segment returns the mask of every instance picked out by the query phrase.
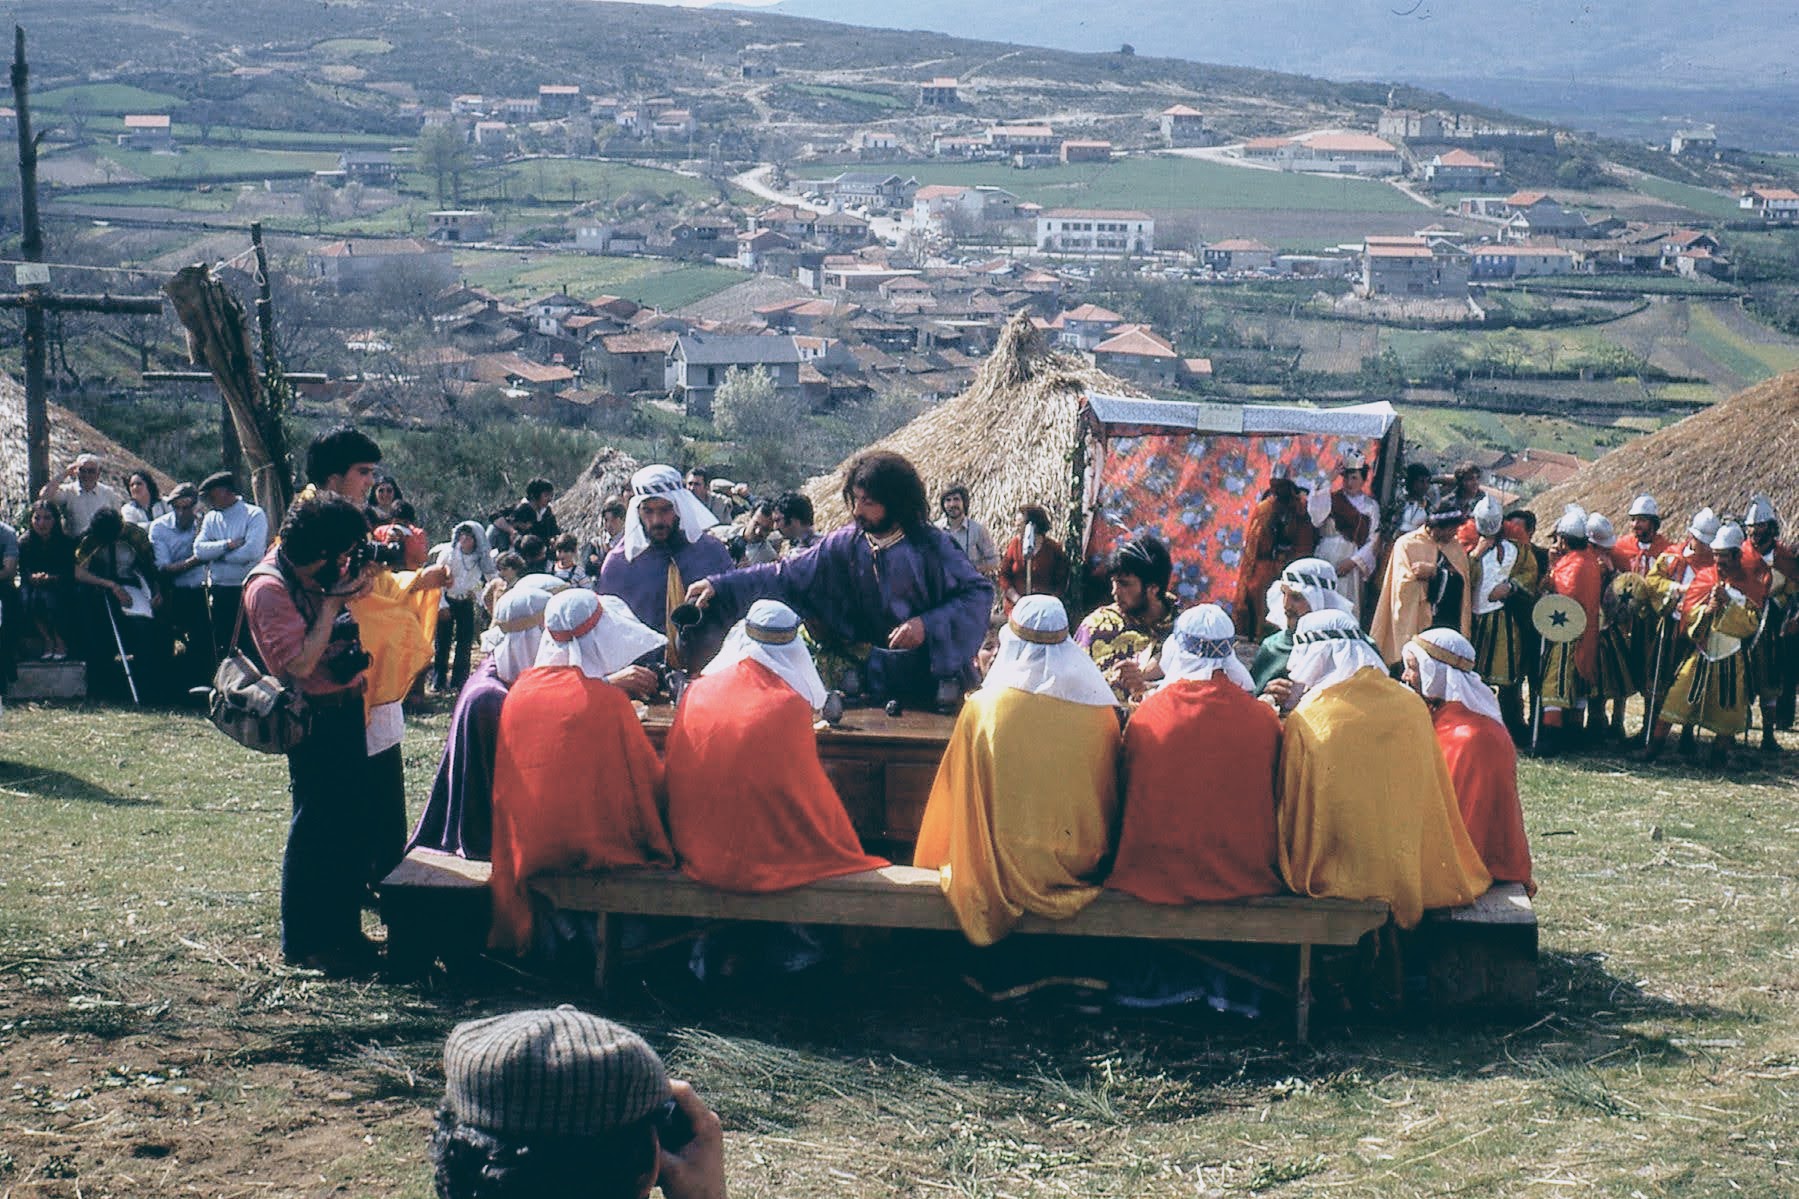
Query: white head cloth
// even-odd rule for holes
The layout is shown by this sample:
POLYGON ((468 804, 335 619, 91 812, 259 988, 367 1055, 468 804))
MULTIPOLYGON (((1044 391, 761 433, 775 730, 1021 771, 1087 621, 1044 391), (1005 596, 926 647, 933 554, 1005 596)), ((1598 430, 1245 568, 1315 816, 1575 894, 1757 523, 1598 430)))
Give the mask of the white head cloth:
POLYGON ((1585 539, 1588 535, 1587 530, 1587 513, 1580 505, 1567 504, 1553 531, 1557 534, 1585 539))
POLYGON ((1589 513, 1586 523, 1586 534, 1591 544, 1602 549, 1612 549, 1616 543, 1616 537, 1613 524, 1609 518, 1600 513, 1589 513))
POLYGON ((823 707, 827 693, 807 646, 799 636, 801 621, 797 614, 784 603, 764 599, 752 604, 745 618, 734 625, 727 635, 719 652, 702 673, 708 675, 722 673, 745 659, 756 661, 777 675, 808 702, 815 712, 823 707))
POLYGON ((996 658, 982 685, 982 690, 1013 689, 1093 706, 1113 707, 1118 702, 1105 678, 1086 651, 1070 640, 1066 611, 1055 597, 1034 595, 1021 598, 1014 607, 1008 625, 1001 630, 996 658))
POLYGON ((1745 542, 1745 534, 1743 528, 1734 521, 1722 525, 1710 541, 1710 548, 1715 551, 1726 550, 1740 550, 1745 542))
POLYGON ((1659 519, 1661 514, 1657 503, 1652 494, 1645 493, 1636 497, 1629 509, 1628 516, 1633 518, 1641 516, 1659 519))
POLYGON ((1349 612, 1333 610, 1307 613, 1297 622, 1294 639, 1295 643, 1289 662, 1289 676, 1305 689, 1297 707, 1303 707, 1329 687, 1347 680, 1361 669, 1373 667, 1385 673, 1386 665, 1379 651, 1349 612))
POLYGON ((521 576, 508 591, 521 590, 539 590, 550 596, 566 589, 571 585, 551 574, 539 572, 521 576))
POLYGON ((601 680, 666 644, 666 638, 640 623, 623 600, 615 596, 599 596, 585 589, 568 589, 551 597, 544 614, 545 633, 535 663, 537 667, 576 666, 589 678, 601 680))
POLYGON ((1253 693, 1254 683, 1247 670, 1238 659, 1233 648, 1234 627, 1230 617, 1216 604, 1201 604, 1183 611, 1161 653, 1161 664, 1166 682, 1171 683, 1187 679, 1207 680, 1219 672, 1244 690, 1253 693))
POLYGON ((1720 519, 1709 506, 1701 509, 1693 517, 1689 525, 1689 533, 1708 546, 1720 529, 1720 519))
POLYGON ((1460 703, 1472 711, 1502 724, 1503 720, 1494 692, 1474 670, 1474 648, 1469 641, 1453 629, 1435 628, 1420 633, 1402 648, 1402 656, 1418 673, 1421 692, 1425 699, 1460 703))
POLYGON ((1276 629, 1286 629, 1286 618, 1282 594, 1284 589, 1296 590, 1307 603, 1311 611, 1352 611, 1352 606, 1348 598, 1336 590, 1337 575, 1335 567, 1323 558, 1300 558, 1289 564, 1270 587, 1266 597, 1267 622, 1276 629))
POLYGON ((495 605, 494 617, 489 632, 498 632, 498 639, 491 649, 497 675, 505 684, 511 685, 523 671, 535 665, 543 637, 544 613, 552 597, 549 591, 538 588, 523 588, 516 586, 504 594, 495 605))
POLYGON ((665 465, 650 465, 638 470, 631 479, 632 496, 627 505, 624 536, 625 558, 632 561, 648 547, 649 539, 642 526, 640 509, 643 499, 664 499, 674 504, 679 517, 680 531, 690 543, 697 541, 709 528, 718 523, 715 514, 686 488, 683 476, 672 467, 665 465))
POLYGON ((1503 510, 1497 501, 1489 494, 1483 494, 1475 505, 1472 513, 1478 535, 1485 537, 1497 536, 1503 525, 1503 510))

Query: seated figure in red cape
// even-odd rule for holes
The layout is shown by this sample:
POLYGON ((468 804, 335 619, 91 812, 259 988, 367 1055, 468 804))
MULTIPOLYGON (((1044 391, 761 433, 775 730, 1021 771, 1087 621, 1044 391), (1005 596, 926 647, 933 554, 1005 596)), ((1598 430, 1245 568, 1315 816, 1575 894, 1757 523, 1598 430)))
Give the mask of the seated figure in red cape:
POLYGON ((1120 736, 1113 691, 1087 653, 1070 639, 1066 610, 1054 596, 1026 596, 1019 600, 1001 633, 998 654, 980 689, 968 696, 936 775, 918 835, 914 866, 935 870, 966 937, 977 946, 998 941, 1028 912, 1053 919, 1070 918, 1099 895, 1100 872, 1112 849, 1117 813, 1117 767, 1120 736))
POLYGON ((889 863, 863 852, 855 829, 819 758, 813 723, 827 693, 803 641, 797 614, 780 602, 760 599, 729 632, 718 655, 684 691, 665 747, 669 832, 683 872, 720 890, 753 893, 787 890, 830 877, 876 869, 889 863))
MULTIPOLYGON (((492 839, 492 793, 501 709, 511 685, 534 664, 542 638, 544 612, 554 591, 520 581, 495 605, 494 622, 482 639, 489 654, 459 691, 449 731, 432 791, 406 849, 421 847, 477 860, 489 859, 492 839)), ((552 576, 526 576, 530 579, 548 579, 552 576)))
POLYGON ((849 462, 841 496, 853 519, 809 549, 773 563, 712 575, 691 588, 687 597, 720 622, 735 622, 757 599, 778 599, 799 613, 817 647, 826 685, 879 701, 898 699, 907 704, 951 703, 974 681, 973 662, 987 632, 994 588, 943 530, 932 526, 923 484, 913 465, 899 454, 870 450, 849 462))
POLYGON ((1415 636, 1402 650, 1403 680, 1421 694, 1432 713, 1432 723, 1452 780, 1460 813, 1473 845, 1495 881, 1521 884, 1534 895, 1530 853, 1517 783, 1516 752, 1494 692, 1476 670, 1473 644, 1450 629, 1429 629, 1415 636))
POLYGON ((1152 903, 1179 904, 1276 894, 1286 890, 1278 872, 1274 790, 1281 736, 1280 720, 1270 705, 1252 698, 1253 680, 1234 654, 1232 619, 1217 605, 1202 604, 1182 612, 1160 660, 1166 680, 1133 714, 1125 733, 1125 802, 1115 863, 1106 885, 1152 903))
POLYGON ((1300 695, 1283 731, 1277 820, 1281 874, 1293 892, 1308 897, 1386 901, 1399 928, 1415 928, 1425 910, 1468 905, 1486 891, 1492 882, 1468 835, 1427 708, 1416 694, 1388 674, 1383 656, 1349 613, 1332 611, 1302 615, 1296 626, 1289 678, 1300 695))
POLYGON ((533 922, 527 882, 536 873, 561 869, 603 869, 652 865, 673 866, 674 856, 661 813, 662 766, 625 692, 606 680, 610 674, 662 646, 664 638, 637 621, 621 599, 572 588, 554 595, 545 611, 545 633, 535 665, 518 677, 502 707, 493 796, 492 948, 522 953, 531 947, 533 922))

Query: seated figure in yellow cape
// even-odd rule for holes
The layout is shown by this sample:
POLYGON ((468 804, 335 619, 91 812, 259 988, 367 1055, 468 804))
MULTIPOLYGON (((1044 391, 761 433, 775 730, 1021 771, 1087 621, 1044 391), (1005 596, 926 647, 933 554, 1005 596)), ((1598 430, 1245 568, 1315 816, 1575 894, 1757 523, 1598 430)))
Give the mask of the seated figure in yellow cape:
POLYGON ((1301 697, 1286 724, 1282 745, 1278 822, 1280 871, 1291 889, 1302 896, 1386 900, 1399 927, 1414 928, 1425 909, 1466 905, 1484 893, 1493 882, 1465 828, 1452 781, 1427 708, 1420 697, 1388 674, 1382 656, 1347 613, 1307 613, 1297 624, 1289 671, 1301 697))
POLYGON ((1052 918, 1071 917, 1100 893, 1098 872, 1109 856, 1117 820, 1117 766, 1121 739, 1112 690, 1089 656, 1070 640, 1066 612, 1055 597, 1032 596, 1020 600, 1001 634, 997 658, 980 688, 968 696, 933 784, 917 842, 915 866, 940 870, 944 890, 969 941, 984 946, 999 940, 1028 912, 1052 918))

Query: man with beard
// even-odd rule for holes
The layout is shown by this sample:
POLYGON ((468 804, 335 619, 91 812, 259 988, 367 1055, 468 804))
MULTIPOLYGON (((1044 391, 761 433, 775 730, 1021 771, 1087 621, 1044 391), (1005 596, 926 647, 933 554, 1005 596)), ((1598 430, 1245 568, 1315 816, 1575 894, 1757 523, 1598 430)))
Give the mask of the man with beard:
POLYGON ((1742 528, 1734 523, 1722 525, 1711 544, 1713 564, 1697 571, 1679 598, 1678 619, 1694 650, 1679 667, 1656 722, 1646 756, 1652 759, 1662 753, 1673 724, 1702 726, 1715 733, 1708 764, 1717 768, 1725 767, 1735 737, 1747 730, 1750 675, 1747 647, 1758 626, 1760 610, 1767 599, 1766 581, 1749 568, 1742 548, 1745 540, 1742 528))
MULTIPOLYGON (((640 622, 656 632, 670 635, 668 615, 683 602, 689 588, 707 576, 732 569, 731 554, 723 541, 706 534, 717 520, 672 466, 651 464, 633 474, 623 537, 606 555, 595 591, 622 598, 640 622)), ((672 639, 665 655, 670 666, 700 666, 709 655, 688 645, 675 646, 672 639)), ((657 683, 647 668, 630 680, 610 680, 640 699, 651 693, 657 683)))
POLYGON ((931 525, 923 483, 912 464, 899 454, 872 450, 853 459, 846 470, 841 497, 854 522, 827 535, 815 547, 777 562, 702 578, 689 589, 686 599, 706 609, 715 621, 736 622, 757 599, 777 599, 800 614, 819 653, 825 681, 852 696, 863 694, 876 701, 953 704, 973 680, 973 661, 987 631, 994 589, 944 531, 931 525))
POLYGON ((1389 664, 1398 664, 1404 644, 1426 628, 1450 627, 1465 637, 1472 632, 1473 594, 1469 556, 1457 539, 1457 531, 1469 513, 1456 500, 1444 500, 1432 508, 1425 526, 1395 540, 1370 633, 1389 664))
POLYGON ((1252 509, 1245 531, 1233 615, 1239 635, 1258 640, 1263 636, 1267 618, 1266 591, 1290 562, 1313 555, 1318 536, 1306 506, 1306 492, 1288 476, 1286 465, 1277 463, 1272 469, 1268 494, 1252 509))
POLYGON ((1173 630, 1179 606, 1167 589, 1173 569, 1169 551, 1159 539, 1146 535, 1120 546, 1112 555, 1107 569, 1114 602, 1096 609, 1082 621, 1074 636, 1075 643, 1087 651, 1108 681, 1121 704, 1142 701, 1151 683, 1163 676, 1159 661, 1163 646, 1173 630))
POLYGON ((1790 728, 1793 722, 1793 705, 1796 670, 1793 662, 1795 609, 1793 596, 1799 585, 1799 552, 1793 544, 1779 541, 1780 522, 1770 499, 1758 493, 1749 505, 1745 523, 1747 542, 1743 555, 1745 566, 1757 571, 1770 594, 1750 649, 1761 714, 1763 750, 1772 751, 1779 749, 1774 735, 1775 726, 1790 728), (1752 559, 1759 560, 1760 567, 1752 567, 1752 559))

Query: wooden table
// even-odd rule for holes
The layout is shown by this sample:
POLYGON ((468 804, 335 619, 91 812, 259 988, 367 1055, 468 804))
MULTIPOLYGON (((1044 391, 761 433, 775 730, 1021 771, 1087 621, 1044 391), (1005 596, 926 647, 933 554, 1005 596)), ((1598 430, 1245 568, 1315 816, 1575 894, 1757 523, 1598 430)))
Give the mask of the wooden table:
MULTIPOLYGON (((872 852, 909 859, 935 775, 957 718, 932 712, 909 711, 892 718, 879 709, 850 709, 840 725, 818 733, 820 759, 865 846, 872 852)), ((650 706, 643 717, 645 729, 658 753, 663 753, 674 710, 667 704, 650 706)))

